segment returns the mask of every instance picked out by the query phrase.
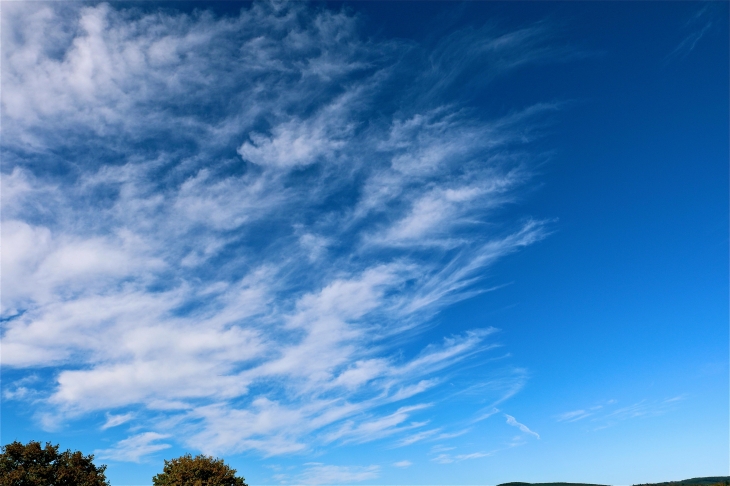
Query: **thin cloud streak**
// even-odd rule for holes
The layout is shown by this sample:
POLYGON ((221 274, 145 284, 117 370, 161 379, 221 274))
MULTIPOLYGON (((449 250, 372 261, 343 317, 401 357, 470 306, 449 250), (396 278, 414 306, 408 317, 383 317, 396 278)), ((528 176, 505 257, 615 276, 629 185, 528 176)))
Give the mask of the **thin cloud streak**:
POLYGON ((525 425, 517 421, 513 416, 507 414, 503 414, 505 415, 507 424, 516 427, 524 433, 529 434, 534 436, 538 439, 540 438, 539 434, 531 430, 525 425))
POLYGON ((700 40, 704 35, 712 26, 712 22, 708 22, 699 30, 687 35, 671 53, 665 58, 668 61, 675 57, 679 57, 683 58, 690 54, 693 51, 700 40))
POLYGON ((590 418, 586 425, 591 424, 589 429, 595 431, 615 426, 621 422, 640 418, 644 419, 665 414, 675 409, 687 396, 683 394, 661 400, 644 400, 625 406, 619 406, 617 400, 610 400, 602 404, 595 405, 589 408, 571 411, 560 414, 555 417, 556 421, 569 423, 581 421, 590 418))
POLYGON ((328 465, 320 463, 308 463, 303 473, 293 478, 287 475, 275 475, 274 477, 283 483, 296 484, 316 485, 325 484, 348 484, 370 480, 378 478, 380 473, 380 467, 376 465, 363 467, 359 466, 348 466, 328 465))
POLYGON ((712 27, 715 21, 716 11, 715 6, 710 3, 705 3, 705 5, 694 13, 683 27, 684 30, 691 30, 690 34, 686 34, 682 40, 665 58, 665 64, 676 58, 684 59, 692 52, 694 51, 699 42, 712 27))

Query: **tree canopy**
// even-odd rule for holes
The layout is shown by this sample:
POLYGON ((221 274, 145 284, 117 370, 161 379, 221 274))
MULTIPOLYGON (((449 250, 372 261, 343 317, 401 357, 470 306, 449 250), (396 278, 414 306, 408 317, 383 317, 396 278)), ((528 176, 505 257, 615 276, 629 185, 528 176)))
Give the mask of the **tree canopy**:
POLYGON ((104 474, 106 465, 96 466, 93 462, 93 455, 84 456, 80 451, 73 452, 69 450, 59 453, 59 446, 47 442, 43 448, 40 442, 31 441, 27 444, 15 441, 2 447, 2 452, 0 456, 0 486, 110 486, 104 474))
POLYGON ((226 465, 222 459, 217 459, 210 456, 200 455, 193 457, 189 454, 165 462, 163 473, 156 475, 153 479, 154 486, 247 486, 242 477, 235 477, 236 470, 226 465))

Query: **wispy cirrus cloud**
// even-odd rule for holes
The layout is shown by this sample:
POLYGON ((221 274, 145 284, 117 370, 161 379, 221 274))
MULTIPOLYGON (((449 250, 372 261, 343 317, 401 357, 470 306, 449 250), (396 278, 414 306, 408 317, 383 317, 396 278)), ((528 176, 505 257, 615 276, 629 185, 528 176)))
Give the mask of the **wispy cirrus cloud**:
MULTIPOLYGON (((505 413, 503 415, 506 419, 505 423, 509 426, 518 428, 522 434, 516 436, 512 436, 510 440, 502 443, 501 446, 487 451, 484 450, 469 452, 456 453, 451 451, 459 450, 454 446, 449 446, 442 444, 438 444, 430 448, 431 462, 439 464, 450 464, 467 460, 479 459, 492 456, 504 450, 511 448, 520 446, 526 444, 526 435, 531 435, 540 440, 540 436, 525 425, 519 422, 512 416, 505 413)), ((469 432, 469 429, 464 429, 458 432, 434 435, 430 440, 447 440, 469 432)), ((501 411, 493 407, 488 413, 477 413, 477 418, 470 420, 471 424, 484 420, 501 411)))
POLYGON ((454 454, 443 453, 439 454, 432 459, 432 463, 433 462, 440 464, 450 464, 455 462, 459 462, 467 460, 477 459, 487 457, 494 455, 498 451, 491 451, 489 452, 476 452, 464 454, 460 454, 452 455, 454 454))
POLYGON ((581 409, 567 412, 560 414, 556 417, 558 421, 563 422, 572 422, 576 421, 581 420, 593 414, 591 411, 581 409))
POLYGON ((642 400, 629 405, 620 406, 618 400, 613 399, 588 408, 570 411, 560 414, 555 417, 557 421, 570 423, 588 419, 592 430, 598 430, 614 426, 623 421, 640 418, 647 418, 664 414, 670 412, 682 401, 686 399, 687 395, 680 395, 660 400, 642 400))
POLYGON ((366 466, 352 466, 330 465, 319 463, 306 463, 304 471, 300 474, 295 476, 284 474, 276 474, 273 478, 284 484, 305 484, 309 485, 332 484, 348 484, 375 479, 379 477, 380 467, 376 465, 366 466))
MULTIPOLYGON (((220 17, 205 11, 188 14, 99 5, 14 3, 3 6, 2 326, 3 366, 20 370, 51 369, 53 378, 42 383, 16 383, 4 397, 19 400, 34 396, 34 409, 46 424, 58 424, 99 411, 107 413, 102 429, 126 425, 147 429, 97 453, 114 461, 135 461, 165 448, 162 438, 210 453, 253 451, 269 456, 304 451, 316 443, 356 443, 391 438, 402 443, 457 433, 440 427, 427 430, 429 401, 422 396, 441 385, 437 374, 486 354, 495 329, 448 332, 419 348, 409 341, 443 307, 480 292, 485 267, 547 235, 545 220, 500 220, 498 209, 519 199, 519 189, 531 178, 529 143, 555 104, 538 105, 483 119, 451 102, 406 102, 441 89, 432 77, 447 70, 448 53, 462 44, 456 33, 439 47, 432 73, 399 64, 414 45, 362 37, 357 18, 342 11, 312 10, 307 5, 256 3, 234 16, 220 17)), ((513 33, 484 34, 482 51, 523 57, 483 67, 494 77, 524 63, 544 61, 561 53, 537 47, 546 32, 542 26, 513 33)), ((320 477, 372 478, 378 471, 312 466, 309 481, 320 477)), ((491 388, 495 403, 522 385, 521 373, 506 374, 512 386, 491 388)))
POLYGON ((665 63, 677 58, 683 59, 688 56, 696 47, 700 41, 711 28, 715 20, 716 10, 710 1, 703 6, 694 13, 683 27, 684 32, 689 31, 674 49, 665 57, 665 63))

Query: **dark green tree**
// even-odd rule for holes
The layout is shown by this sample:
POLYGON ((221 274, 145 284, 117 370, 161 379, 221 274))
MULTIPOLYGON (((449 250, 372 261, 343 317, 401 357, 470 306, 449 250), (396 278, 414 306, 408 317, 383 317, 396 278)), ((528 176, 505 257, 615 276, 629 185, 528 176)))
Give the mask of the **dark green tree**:
POLYGON ((59 454, 59 446, 47 442, 43 448, 39 442, 31 441, 27 444, 16 441, 2 447, 2 452, 0 456, 0 486, 110 486, 104 474, 106 465, 98 466, 93 464, 93 455, 84 456, 81 452, 68 450, 59 454))
POLYGON ((235 476, 236 470, 226 465, 222 459, 216 459, 210 456, 200 455, 193 457, 189 454, 165 462, 163 473, 156 475, 153 479, 154 486, 247 486, 243 478, 235 476))

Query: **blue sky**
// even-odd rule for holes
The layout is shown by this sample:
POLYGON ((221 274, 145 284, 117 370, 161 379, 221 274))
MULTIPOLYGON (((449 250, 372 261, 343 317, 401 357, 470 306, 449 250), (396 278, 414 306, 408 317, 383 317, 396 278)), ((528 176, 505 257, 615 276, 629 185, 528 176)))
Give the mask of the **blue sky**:
POLYGON ((571 481, 623 484, 728 474, 728 4, 724 2, 579 2, 127 3, 2 3, 2 441, 41 439, 96 455, 114 485, 149 485, 164 460, 189 452, 221 456, 253 484, 494 484, 510 481, 571 481))

